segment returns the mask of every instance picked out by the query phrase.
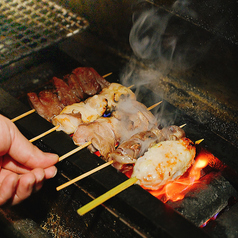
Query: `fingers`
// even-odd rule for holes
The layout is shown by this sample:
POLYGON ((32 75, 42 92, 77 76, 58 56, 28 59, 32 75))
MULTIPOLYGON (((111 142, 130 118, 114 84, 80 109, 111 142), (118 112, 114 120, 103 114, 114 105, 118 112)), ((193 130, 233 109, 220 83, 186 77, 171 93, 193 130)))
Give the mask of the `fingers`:
POLYGON ((11 206, 19 203, 29 197, 32 193, 37 191, 41 189, 42 186, 45 179, 51 178, 55 175, 57 170, 53 165, 45 170, 41 168, 37 168, 32 170, 32 171, 25 174, 19 176, 14 173, 12 173, 8 174, 2 182, 0 186, 0 206, 7 202, 10 202, 11 206))
POLYGON ((50 166, 52 167, 49 167, 45 169, 45 179, 49 179, 54 177, 57 173, 57 168, 54 166, 50 166))
POLYGON ((0 187, 0 206, 4 204, 11 199, 14 193, 18 183, 19 176, 13 172, 6 177, 5 178, 2 182, 1 186, 0 187))
POLYGON ((24 165, 29 168, 38 168, 36 167, 46 168, 58 162, 58 155, 43 152, 27 140, 20 132, 15 125, 15 124, 6 118, 0 115, 0 136, 1 134, 0 141, 0 156, 7 153, 19 163, 24 165))

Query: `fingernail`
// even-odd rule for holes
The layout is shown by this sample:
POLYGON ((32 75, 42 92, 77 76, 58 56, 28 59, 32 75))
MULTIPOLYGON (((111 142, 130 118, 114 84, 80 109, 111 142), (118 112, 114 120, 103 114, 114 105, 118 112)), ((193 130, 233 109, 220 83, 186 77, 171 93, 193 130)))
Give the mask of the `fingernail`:
POLYGON ((46 153, 47 157, 50 159, 55 160, 59 160, 59 156, 56 154, 50 153, 46 153))
POLYGON ((52 176, 52 178, 56 176, 57 172, 58 171, 56 167, 55 166, 55 170, 52 176))

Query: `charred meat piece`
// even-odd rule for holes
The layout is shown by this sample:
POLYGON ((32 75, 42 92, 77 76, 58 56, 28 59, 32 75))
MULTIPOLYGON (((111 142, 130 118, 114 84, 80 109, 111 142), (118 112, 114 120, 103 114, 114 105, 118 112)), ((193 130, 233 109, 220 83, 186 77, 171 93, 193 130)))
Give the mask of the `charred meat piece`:
POLYGON ((79 67, 79 68, 74 69, 72 73, 76 76, 80 85, 83 90, 84 93, 90 96, 93 95, 94 95, 100 91, 101 91, 101 87, 99 83, 97 81, 94 74, 90 69, 90 68, 83 67, 79 67))
POLYGON ((63 108, 64 107, 62 103, 59 101, 58 96, 51 91, 47 90, 43 90, 45 91, 41 91, 37 97, 37 94, 35 93, 28 93, 28 97, 30 102, 35 109, 37 110, 38 114, 44 118, 49 121, 51 121, 53 117, 59 114, 63 108))
POLYGON ((154 128, 148 131, 146 131, 140 132, 134 135, 129 139, 121 144, 120 144, 116 150, 109 154, 108 159, 109 161, 113 160, 114 161, 113 165, 116 169, 120 170, 124 170, 124 165, 133 164, 135 163, 138 158, 142 155, 151 147, 157 143, 168 140, 177 140, 182 138, 185 137, 185 132, 179 127, 174 125, 161 129, 154 128))
POLYGON ((67 83, 63 81, 63 80, 56 77, 53 77, 53 82, 54 86, 55 86, 59 101, 65 106, 70 105, 74 103, 76 103, 80 101, 71 90, 67 83))
POLYGON ((136 161, 133 170, 132 177, 136 177, 139 181, 137 183, 141 185, 144 189, 156 190, 166 183, 176 180, 183 175, 186 171, 191 165, 193 163, 196 151, 195 147, 192 141, 187 138, 183 138, 175 141, 164 141, 159 143, 148 149, 148 151, 136 161))
POLYGON ((90 70, 94 76, 97 82, 100 84, 101 88, 102 89, 109 86, 111 84, 101 76, 92 68, 90 68, 90 70))
POLYGON ((69 85, 70 89, 75 96, 79 99, 80 99, 80 101, 84 99, 85 97, 83 90, 80 85, 77 78, 74 74, 68 74, 70 75, 66 75, 64 78, 68 85, 69 85))

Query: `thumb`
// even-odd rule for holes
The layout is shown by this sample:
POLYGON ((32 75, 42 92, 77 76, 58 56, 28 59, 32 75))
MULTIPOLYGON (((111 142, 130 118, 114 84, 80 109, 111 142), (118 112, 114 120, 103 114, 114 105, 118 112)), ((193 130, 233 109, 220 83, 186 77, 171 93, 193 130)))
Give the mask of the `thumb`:
MULTIPOLYGON (((1 133, 0 144, 4 139, 5 138, 11 138, 5 144, 5 148, 8 148, 8 154, 14 159, 21 164, 24 165, 29 168, 36 168, 40 167, 42 168, 46 168, 53 165, 58 162, 59 157, 55 154, 47 153, 43 152, 38 148, 35 146, 25 138, 17 128, 14 123, 7 119, 8 118, 0 117, 0 120, 3 120, 4 123, 0 123, 0 128, 1 133), (3 128, 4 124, 6 126, 3 128)), ((4 145, 4 141, 3 144, 1 145, 4 145)))

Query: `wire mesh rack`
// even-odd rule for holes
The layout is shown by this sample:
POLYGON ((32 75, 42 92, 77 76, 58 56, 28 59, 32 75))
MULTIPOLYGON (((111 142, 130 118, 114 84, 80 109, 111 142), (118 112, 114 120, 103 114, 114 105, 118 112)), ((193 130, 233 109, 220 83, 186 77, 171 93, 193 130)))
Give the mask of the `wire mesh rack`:
POLYGON ((49 0, 5 0, 0 2, 0 68, 13 62, 18 60, 23 57, 47 47, 77 33, 87 28, 88 24, 87 20, 49 0))

